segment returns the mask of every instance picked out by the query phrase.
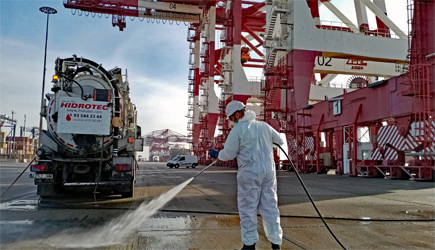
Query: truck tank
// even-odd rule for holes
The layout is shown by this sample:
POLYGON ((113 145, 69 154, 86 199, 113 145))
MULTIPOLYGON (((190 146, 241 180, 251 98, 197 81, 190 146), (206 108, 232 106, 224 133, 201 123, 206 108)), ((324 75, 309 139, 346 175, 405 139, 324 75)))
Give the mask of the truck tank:
POLYGON ((135 152, 143 150, 143 141, 140 128, 137 124, 137 113, 135 105, 131 101, 129 95, 130 89, 126 74, 124 81, 121 68, 106 70, 99 64, 84 58, 74 57, 63 59, 58 58, 55 62, 55 74, 53 78, 52 92, 46 95, 46 103, 41 111, 41 115, 46 119, 47 129, 40 132, 40 146, 36 151, 38 158, 35 165, 31 166, 37 188, 37 194, 43 197, 76 192, 95 192, 107 194, 120 194, 124 197, 133 197, 136 167, 135 152))

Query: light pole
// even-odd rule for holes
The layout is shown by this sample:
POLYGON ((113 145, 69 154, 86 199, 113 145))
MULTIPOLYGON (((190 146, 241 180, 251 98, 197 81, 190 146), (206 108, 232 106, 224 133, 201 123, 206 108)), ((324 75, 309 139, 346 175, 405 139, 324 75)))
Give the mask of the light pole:
POLYGON ((49 15, 52 14, 56 14, 57 12, 58 11, 53 8, 49 7, 41 7, 39 10, 44 13, 47 14, 46 36, 45 43, 44 64, 43 73, 42 92, 41 97, 41 103, 40 120, 39 129, 38 148, 39 148, 41 144, 40 140, 40 136, 42 131, 42 122, 43 124, 42 118, 44 102, 45 79, 46 69, 46 61, 47 47, 48 35, 49 15))
POLYGON ((11 129, 12 135, 10 136, 12 136, 10 152, 9 153, 11 157, 12 154, 15 150, 15 142, 16 122, 14 122, 14 114, 16 114, 16 112, 12 111, 12 118, 11 129))

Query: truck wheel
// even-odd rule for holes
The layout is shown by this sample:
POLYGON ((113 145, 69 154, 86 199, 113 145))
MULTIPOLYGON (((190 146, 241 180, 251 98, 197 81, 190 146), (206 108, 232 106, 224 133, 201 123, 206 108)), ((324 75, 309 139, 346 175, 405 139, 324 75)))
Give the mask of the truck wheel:
POLYGON ((193 163, 191 167, 194 168, 197 166, 194 164, 193 163))
POLYGON ((177 164, 176 163, 175 168, 179 168, 179 166, 181 165, 177 164))

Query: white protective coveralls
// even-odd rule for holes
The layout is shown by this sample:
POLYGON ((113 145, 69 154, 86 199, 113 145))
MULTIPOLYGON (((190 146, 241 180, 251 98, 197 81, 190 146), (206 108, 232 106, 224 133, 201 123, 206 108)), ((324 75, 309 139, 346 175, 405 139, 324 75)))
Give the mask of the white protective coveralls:
POLYGON ((237 155, 238 169, 237 179, 238 189, 238 206, 240 219, 242 242, 246 245, 254 245, 259 239, 257 228, 257 208, 263 219, 263 223, 267 238, 274 244, 281 245, 282 241, 282 229, 280 225, 280 220, 279 211, 277 205, 277 185, 272 143, 276 143, 280 145, 284 143, 276 130, 266 123, 259 121, 255 121, 256 113, 248 110, 243 117, 230 132, 223 149, 219 153, 218 159, 224 161, 233 160, 237 155))

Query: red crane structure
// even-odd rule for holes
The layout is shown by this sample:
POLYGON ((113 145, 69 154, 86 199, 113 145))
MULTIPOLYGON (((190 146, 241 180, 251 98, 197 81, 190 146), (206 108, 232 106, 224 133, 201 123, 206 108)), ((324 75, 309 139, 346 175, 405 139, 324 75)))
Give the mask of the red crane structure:
POLYGON ((426 1, 416 0, 408 2, 410 31, 407 37, 388 19, 383 1, 355 0, 358 22, 358 27, 352 23, 332 5, 330 0, 321 0, 323 4, 336 14, 347 25, 332 25, 319 22, 319 1, 289 1, 287 5, 281 5, 287 1, 268 1, 271 10, 267 12, 267 20, 274 20, 279 14, 281 26, 267 25, 266 34, 278 33, 277 39, 266 35, 267 59, 265 70, 265 85, 264 89, 267 93, 265 104, 266 121, 287 135, 290 152, 300 171, 323 173, 329 165, 337 169, 337 173, 345 173, 354 176, 401 178, 420 180, 433 180, 435 149, 434 95, 435 89, 435 28, 435 1, 426 1), (369 65, 376 62, 404 64, 402 75, 360 86, 357 90, 330 98, 325 95, 325 100, 310 103, 310 89, 314 87, 312 83, 312 76, 319 64, 333 66, 332 61, 337 59, 346 60, 344 70, 348 67, 370 73, 369 65), (369 157, 362 159, 359 131, 363 126, 370 135, 369 157), (368 29, 366 7, 376 15, 378 28, 368 29), (277 99, 273 91, 281 91, 277 99), (405 156, 414 156, 412 161, 405 156), (275 112, 274 118, 269 114, 275 112))
POLYGON ((97 16, 99 17, 112 15, 112 24, 123 30, 126 26, 126 17, 137 18, 142 21, 175 24, 183 23, 188 26, 188 37, 190 56, 188 99, 188 134, 191 138, 192 150, 194 154, 198 156, 200 164, 211 162, 207 155, 207 150, 212 147, 221 149, 229 130, 224 110, 227 103, 232 100, 239 100, 245 103, 249 102, 256 103, 259 114, 262 95, 260 88, 261 78, 247 78, 243 68, 247 67, 263 69, 264 65, 264 54, 260 51, 263 41, 258 34, 264 33, 264 28, 266 24, 265 1, 215 1, 193 0, 175 1, 109 0, 94 1, 76 0, 64 0, 64 7, 72 9, 73 14, 97 16), (219 99, 214 89, 214 84, 219 84, 222 91, 219 99), (216 43, 216 31, 221 31, 220 40, 216 43), (251 58, 250 51, 254 51, 258 58, 251 58), (215 138, 216 126, 221 134, 215 138), (218 42, 222 44, 221 49, 216 49, 218 42), (214 79, 221 76, 221 80, 214 79), (247 37, 241 34, 248 33, 247 37), (241 57, 244 56, 243 64, 241 57))
POLYGON ((188 138, 186 136, 168 129, 154 131, 143 136, 145 144, 144 145, 149 147, 149 161, 156 161, 158 156, 159 161, 166 161, 170 160, 170 150, 175 147, 179 146, 181 144, 187 143, 188 138))
POLYGON ((190 52, 188 84, 188 134, 193 152, 202 164, 210 162, 206 152, 210 147, 221 149, 230 130, 224 112, 227 103, 232 100, 239 100, 246 104, 248 109, 256 111, 258 117, 286 135, 290 155, 300 171, 322 173, 331 168, 339 174, 354 176, 397 178, 411 178, 415 180, 433 180, 435 164, 435 116, 434 112, 435 72, 435 0, 408 0, 408 16, 409 30, 407 35, 388 18, 385 0, 354 0, 357 21, 356 25, 333 4, 338 0, 272 0, 261 1, 229 0, 216 1, 208 0, 149 1, 141 0, 102 0, 98 1, 64 0, 64 6, 85 15, 112 16, 112 24, 122 29, 126 28, 125 18, 129 16, 152 22, 185 23, 188 27, 188 40, 190 52), (319 9, 321 5, 331 11, 342 22, 326 22, 321 20, 319 9), (349 80, 349 86, 335 86, 331 81, 339 74, 356 75, 349 80), (263 68, 263 77, 247 78, 245 68, 263 68), (367 10, 376 15, 376 28, 369 27, 367 10), (221 88, 220 96, 213 90, 216 84, 221 88), (321 75, 321 82, 314 79, 316 73, 321 75), (215 33, 221 33, 217 42, 215 33), (216 126, 220 132, 216 137, 216 126))

